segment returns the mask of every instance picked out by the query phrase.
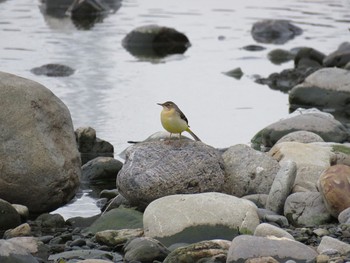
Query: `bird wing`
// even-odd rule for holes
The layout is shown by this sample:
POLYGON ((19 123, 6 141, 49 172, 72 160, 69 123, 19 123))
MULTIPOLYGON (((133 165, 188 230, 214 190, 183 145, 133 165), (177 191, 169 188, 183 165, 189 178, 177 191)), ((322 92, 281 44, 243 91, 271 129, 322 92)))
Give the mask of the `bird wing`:
POLYGON ((182 111, 176 106, 176 109, 179 114, 181 119, 185 120, 188 125, 188 120, 182 111))

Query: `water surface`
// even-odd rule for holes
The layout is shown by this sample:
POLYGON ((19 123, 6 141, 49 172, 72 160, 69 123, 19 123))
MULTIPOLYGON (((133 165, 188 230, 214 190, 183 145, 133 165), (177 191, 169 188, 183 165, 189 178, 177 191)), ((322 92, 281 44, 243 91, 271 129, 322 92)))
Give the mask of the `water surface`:
MULTIPOLYGON (((59 19, 45 15, 40 10, 38 1, 30 0, 12 1, 0 1, 0 70, 26 77, 41 83, 53 91, 70 109, 75 128, 89 126, 96 128, 98 137, 113 143, 117 155, 127 146, 127 140, 141 140, 162 129, 159 119, 160 108, 156 103, 171 100, 177 103, 186 115, 193 131, 206 143, 215 147, 226 147, 240 143, 248 143, 255 133, 267 125, 288 115, 288 95, 253 82, 255 75, 265 76, 293 66, 292 62, 277 66, 267 60, 266 54, 274 48, 289 49, 302 46, 313 47, 327 54, 335 50, 339 44, 349 39, 350 1, 343 1, 247 0, 242 1, 222 0, 215 1, 199 0, 166 1, 162 0, 135 0, 123 1, 119 10, 88 30, 78 30, 69 18, 59 19), (155 24, 174 28, 187 35, 192 45, 183 55, 174 55, 161 60, 147 61, 132 56, 121 45, 122 38, 134 28, 149 24, 155 24), (256 21, 270 18, 291 20, 304 30, 303 34, 281 46, 264 44, 265 50, 257 52, 245 51, 241 47, 255 43, 250 34, 252 24, 256 21), (55 78, 33 75, 29 70, 47 63, 61 63, 76 69, 75 74, 69 77, 55 78), (244 75, 239 81, 222 73, 241 66, 244 75)), ((94 199, 89 199, 89 193, 85 191, 81 200, 92 207, 83 210, 80 214, 87 215, 98 212, 94 208, 94 199)), ((74 207, 64 211, 66 217, 77 215, 74 207)))

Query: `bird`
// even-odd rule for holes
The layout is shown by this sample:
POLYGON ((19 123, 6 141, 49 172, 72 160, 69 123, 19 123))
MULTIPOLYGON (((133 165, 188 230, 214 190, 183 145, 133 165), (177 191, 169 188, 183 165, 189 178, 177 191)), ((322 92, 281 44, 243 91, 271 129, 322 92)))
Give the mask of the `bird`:
POLYGON ((169 132, 171 137, 172 134, 179 134, 180 140, 181 138, 181 133, 185 131, 189 133, 196 141, 201 141, 198 136, 197 136, 190 130, 186 116, 184 114, 175 103, 171 101, 166 101, 168 102, 160 103, 156 103, 159 105, 163 107, 163 109, 161 112, 161 121, 163 128, 169 132))

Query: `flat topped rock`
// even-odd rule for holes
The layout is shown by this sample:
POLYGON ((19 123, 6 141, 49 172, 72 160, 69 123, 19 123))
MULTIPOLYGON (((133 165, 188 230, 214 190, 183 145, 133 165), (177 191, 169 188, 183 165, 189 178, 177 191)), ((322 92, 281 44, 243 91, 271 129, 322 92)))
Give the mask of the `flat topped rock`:
POLYGON ((117 185, 120 192, 124 197, 134 205, 141 207, 146 207, 151 201, 164 196, 175 194, 184 194, 221 191, 224 181, 224 167, 222 158, 219 151, 201 142, 196 142, 189 140, 175 140, 173 141, 159 141, 140 143, 133 146, 127 149, 125 162, 117 178, 117 185))

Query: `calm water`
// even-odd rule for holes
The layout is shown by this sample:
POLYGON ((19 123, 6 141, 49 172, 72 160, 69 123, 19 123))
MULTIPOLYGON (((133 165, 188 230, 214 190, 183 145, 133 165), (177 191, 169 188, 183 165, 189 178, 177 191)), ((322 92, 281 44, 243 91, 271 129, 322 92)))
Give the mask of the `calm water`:
MULTIPOLYGON (((335 50, 340 43, 349 40, 350 1, 243 0, 219 0, 215 1, 195 0, 166 1, 162 0, 137 0, 123 1, 122 6, 116 13, 109 16, 89 30, 78 30, 69 18, 59 19, 44 15, 39 8, 39 1, 32 0, 0 1, 0 70, 26 77, 41 83, 53 91, 70 109, 75 127, 90 126, 96 128, 98 137, 113 143, 117 155, 127 146, 127 140, 141 140, 162 129, 159 119, 160 107, 155 103, 174 100, 185 113, 193 130, 203 141, 215 147, 226 147, 240 143, 248 143, 255 133, 267 125, 288 115, 288 95, 254 83, 254 75, 266 76, 292 66, 292 62, 277 66, 270 63, 265 56, 274 48, 288 49, 300 46, 311 46, 327 54, 335 50), (172 27, 186 34, 192 45, 184 55, 171 56, 157 61, 143 61, 130 55, 121 45, 122 38, 134 28, 149 24, 155 24, 172 27), (242 51, 243 46, 255 44, 250 33, 253 22, 268 18, 291 20, 304 30, 303 34, 282 46, 263 44, 266 50, 258 52, 242 51), (77 69, 73 76, 61 78, 53 78, 33 75, 29 70, 47 63, 61 63, 77 69), (221 73, 240 66, 245 74, 242 79, 237 80, 221 73)), ((89 215, 99 212, 87 191, 74 204, 59 211, 66 217, 81 215, 89 215)))

